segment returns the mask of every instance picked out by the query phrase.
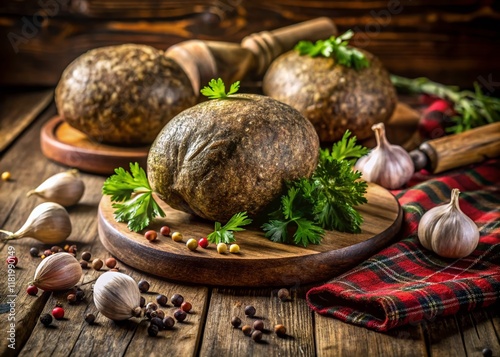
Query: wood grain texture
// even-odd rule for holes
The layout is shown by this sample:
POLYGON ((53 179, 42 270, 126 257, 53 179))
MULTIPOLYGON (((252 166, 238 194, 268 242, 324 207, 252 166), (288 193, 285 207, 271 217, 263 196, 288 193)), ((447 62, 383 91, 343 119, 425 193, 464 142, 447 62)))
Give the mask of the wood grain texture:
POLYGON ((160 230, 161 225, 168 225, 173 232, 177 231, 182 233, 184 237, 183 242, 174 242, 170 237, 163 237, 151 243, 144 238, 144 232, 131 232, 124 223, 116 222, 109 196, 104 196, 99 206, 98 221, 99 236, 104 246, 113 254, 128 264, 140 270, 176 281, 211 285, 234 286, 265 286, 302 284, 329 278, 362 261, 386 245, 399 230, 402 220, 402 213, 398 202, 390 192, 375 184, 369 184, 366 196, 368 203, 359 207, 359 211, 364 219, 361 233, 355 234, 327 231, 320 245, 310 245, 306 248, 297 246, 275 243, 265 238, 264 233, 259 227, 250 227, 246 230, 237 234, 237 241, 241 249, 240 254, 218 254, 213 243, 206 249, 188 250, 184 244, 188 239, 205 237, 213 231, 213 223, 204 221, 184 212, 174 210, 158 199, 160 205, 166 214, 166 218, 156 219, 147 229, 160 230), (246 274, 250 270, 254 274, 246 274))
POLYGON ((106 175, 110 175, 114 173, 114 169, 120 167, 128 167, 130 162, 137 162, 142 166, 146 166, 147 156, 149 151, 149 147, 123 147, 108 145, 94 141, 81 132, 73 128, 59 117, 55 116, 44 125, 41 131, 41 149, 43 154, 48 158, 64 165, 82 170, 91 173, 106 175))

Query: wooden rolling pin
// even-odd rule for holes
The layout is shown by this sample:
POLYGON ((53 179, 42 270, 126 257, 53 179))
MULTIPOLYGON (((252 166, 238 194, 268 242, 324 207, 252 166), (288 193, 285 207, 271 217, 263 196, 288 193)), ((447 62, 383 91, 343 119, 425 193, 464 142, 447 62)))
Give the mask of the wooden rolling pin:
POLYGON ((500 156, 500 122, 497 122, 479 127, 462 133, 445 136, 440 138, 427 141, 421 144, 418 149, 414 150, 410 153, 414 163, 416 171, 424 168, 433 173, 437 173, 467 165, 480 162, 486 159, 500 156))

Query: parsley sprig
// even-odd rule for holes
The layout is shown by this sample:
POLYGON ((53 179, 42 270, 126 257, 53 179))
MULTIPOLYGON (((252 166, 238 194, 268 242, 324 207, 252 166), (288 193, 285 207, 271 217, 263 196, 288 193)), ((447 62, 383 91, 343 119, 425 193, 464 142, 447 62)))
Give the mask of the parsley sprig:
POLYGON ((221 99, 226 98, 230 95, 234 94, 238 92, 240 86, 240 82, 238 80, 231 85, 228 93, 226 93, 225 85, 221 78, 216 79, 218 80, 213 79, 209 82, 207 86, 200 90, 201 94, 202 94, 210 99, 221 99))
POLYGON ((115 219, 119 222, 125 222, 131 231, 137 232, 147 227, 154 218, 160 216, 164 218, 165 214, 153 197, 153 192, 149 184, 145 171, 140 167, 138 163, 130 163, 130 173, 121 168, 115 169, 115 174, 109 177, 103 184, 102 193, 111 196, 112 206, 115 210, 114 213, 115 219))
POLYGON ((253 221, 247 217, 246 212, 239 212, 231 217, 231 218, 223 227, 220 222, 215 222, 214 232, 210 233, 207 237, 208 241, 215 244, 224 243, 228 244, 236 241, 234 237, 234 232, 246 230, 241 227, 249 224, 253 221))
POLYGON ((353 30, 349 30, 340 36, 333 36, 325 40, 319 40, 314 43, 310 41, 301 41, 295 46, 295 50, 299 52, 302 55, 308 55, 312 57, 322 56, 325 57, 334 57, 338 63, 347 67, 353 67, 357 70, 368 67, 369 65, 369 61, 361 51, 348 45, 350 39, 354 36, 353 30))
POLYGON ((304 178, 287 184, 288 191, 281 199, 281 205, 278 210, 270 214, 270 220, 262 226, 268 238, 275 242, 290 243, 303 246, 320 243, 326 229, 354 233, 359 232, 363 219, 354 207, 367 202, 365 196, 367 187, 367 183, 361 180, 361 173, 352 169, 352 165, 360 157, 368 153, 368 149, 356 144, 356 137, 350 137, 351 133, 347 130, 342 139, 334 144, 331 151, 327 149, 320 150, 319 161, 316 169, 311 178, 304 178))

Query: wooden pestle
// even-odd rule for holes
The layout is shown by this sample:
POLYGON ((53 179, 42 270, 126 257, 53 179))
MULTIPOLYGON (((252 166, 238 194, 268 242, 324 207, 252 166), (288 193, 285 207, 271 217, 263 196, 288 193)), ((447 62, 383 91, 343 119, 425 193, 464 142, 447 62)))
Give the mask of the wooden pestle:
POLYGON ((176 61, 183 69, 191 80, 194 92, 198 94, 202 85, 206 85, 210 79, 221 77, 227 85, 243 78, 250 72, 254 70, 257 75, 262 75, 273 60, 283 53, 292 49, 299 40, 308 40, 312 41, 327 38, 337 33, 336 27, 331 19, 323 17, 270 31, 265 31, 249 35, 242 40, 241 44, 214 41, 188 40, 172 46, 166 51, 166 55, 176 61))

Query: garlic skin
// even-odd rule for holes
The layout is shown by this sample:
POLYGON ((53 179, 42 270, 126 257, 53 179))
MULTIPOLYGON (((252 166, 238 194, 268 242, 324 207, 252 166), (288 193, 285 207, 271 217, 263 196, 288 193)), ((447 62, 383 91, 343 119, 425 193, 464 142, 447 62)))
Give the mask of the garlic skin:
POLYGON ((445 258, 462 258, 467 256, 475 250, 479 242, 480 232, 475 222, 462 212, 459 206, 459 189, 453 188, 451 195, 451 201, 447 204, 438 206, 431 209, 424 214, 421 219, 418 228, 418 237, 421 244, 426 248, 445 258))
POLYGON ((32 284, 45 291, 67 290, 73 287, 78 283, 82 276, 82 269, 77 259, 73 255, 63 252, 61 253, 56 253, 43 259, 36 269, 32 284))
POLYGON ((64 207, 59 204, 52 202, 44 202, 33 209, 23 226, 16 233, 2 230, 0 232, 8 235, 3 240, 9 240, 29 237, 34 238, 46 244, 55 244, 63 242, 71 233, 72 229, 71 221, 68 213, 64 207))
POLYGON ((140 304, 141 295, 137 283, 129 276, 125 274, 117 272, 106 272, 99 277, 95 283, 94 288, 94 302, 98 310, 105 316, 112 320, 118 321, 140 316, 141 311, 140 304))
POLYGON ((46 201, 54 202, 66 207, 72 206, 78 203, 83 195, 85 188, 83 181, 78 176, 78 170, 74 169, 56 174, 48 178, 35 189, 28 192, 27 195, 29 197, 35 195, 40 197, 46 201))
POLYGON ((385 127, 383 123, 377 123, 372 126, 376 136, 377 146, 367 155, 360 158, 355 165, 355 169, 359 170, 362 174, 362 178, 366 181, 376 183, 388 189, 397 189, 407 183, 412 176, 415 170, 413 162, 407 151, 398 145, 393 145, 388 142, 385 133, 385 127))

